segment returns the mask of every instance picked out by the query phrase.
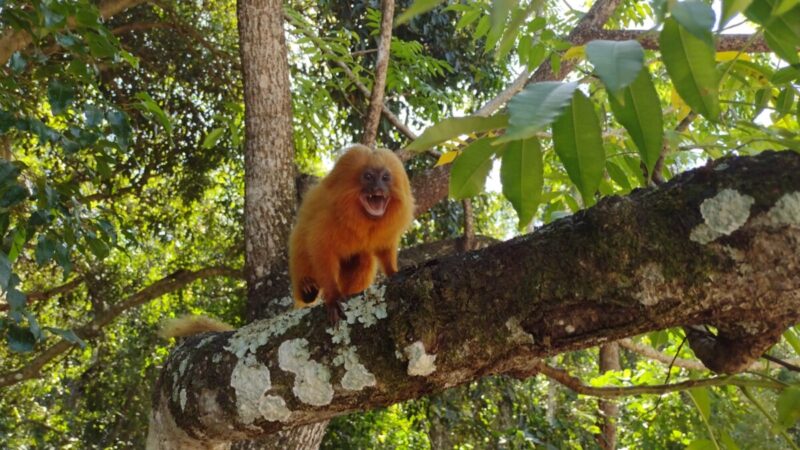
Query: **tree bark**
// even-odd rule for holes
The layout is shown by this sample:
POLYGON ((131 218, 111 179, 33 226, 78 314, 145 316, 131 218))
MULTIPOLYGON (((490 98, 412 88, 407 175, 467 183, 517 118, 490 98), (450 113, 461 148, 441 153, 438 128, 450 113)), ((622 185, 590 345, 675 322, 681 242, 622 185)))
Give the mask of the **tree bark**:
MULTIPOLYGON (((601 432, 596 438, 601 449, 606 450, 614 450, 616 447, 617 436, 616 431, 616 422, 619 415, 619 405, 613 400, 599 400, 599 408, 602 415, 600 426, 601 432)), ((619 343, 613 342, 600 346, 599 361, 600 374, 610 371, 617 371, 621 369, 619 357, 619 343)))
MULTIPOLYGON (((345 303, 347 320, 330 330, 323 308, 304 309, 254 323, 234 332, 197 335, 174 350, 164 367, 154 390, 151 429, 153 448, 207 448, 226 440, 251 438, 353 412, 416 398, 492 374, 530 376, 543 369, 541 357, 594 346, 636 334, 670 327, 709 324, 719 329, 734 323, 754 341, 800 321, 800 155, 788 152, 765 152, 755 157, 726 158, 674 178, 663 186, 637 190, 627 197, 604 198, 594 207, 548 225, 534 233, 477 251, 436 260, 406 270, 345 303)), ((753 352, 736 342, 724 350, 730 359, 753 358, 753 352)))

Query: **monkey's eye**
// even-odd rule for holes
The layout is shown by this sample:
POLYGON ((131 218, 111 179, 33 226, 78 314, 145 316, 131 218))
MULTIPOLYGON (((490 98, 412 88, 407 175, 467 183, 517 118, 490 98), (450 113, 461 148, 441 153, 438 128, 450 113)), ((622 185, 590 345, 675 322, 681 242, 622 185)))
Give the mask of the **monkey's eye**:
POLYGON ((370 172, 364 172, 362 176, 363 180, 368 182, 372 182, 374 179, 374 177, 372 173, 370 172))
POLYGON ((391 177, 389 173, 384 173, 382 176, 382 181, 388 183, 391 179, 391 177))

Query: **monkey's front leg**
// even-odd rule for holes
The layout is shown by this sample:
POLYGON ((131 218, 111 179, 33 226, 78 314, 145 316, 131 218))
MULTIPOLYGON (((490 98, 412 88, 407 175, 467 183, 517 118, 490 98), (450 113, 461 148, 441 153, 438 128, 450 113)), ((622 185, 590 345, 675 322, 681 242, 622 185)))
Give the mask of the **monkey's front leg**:
POLYGON ((382 249, 375 253, 381 263, 381 268, 388 278, 398 271, 397 262, 398 249, 396 245, 386 249, 382 249))

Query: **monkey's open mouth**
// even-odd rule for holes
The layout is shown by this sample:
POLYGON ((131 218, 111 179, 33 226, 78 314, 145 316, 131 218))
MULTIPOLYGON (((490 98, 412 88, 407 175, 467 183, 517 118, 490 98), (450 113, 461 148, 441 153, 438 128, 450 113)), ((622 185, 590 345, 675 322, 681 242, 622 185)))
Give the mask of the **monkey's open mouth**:
POLYGON ((390 199, 389 196, 379 192, 371 194, 366 194, 362 193, 359 198, 367 214, 373 217, 381 217, 384 215, 390 199))

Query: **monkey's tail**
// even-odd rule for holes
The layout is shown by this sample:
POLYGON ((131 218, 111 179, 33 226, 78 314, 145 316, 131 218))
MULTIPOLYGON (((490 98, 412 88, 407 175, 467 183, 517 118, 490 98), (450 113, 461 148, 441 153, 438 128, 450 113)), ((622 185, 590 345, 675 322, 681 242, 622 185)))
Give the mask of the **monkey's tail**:
POLYGON ((169 319, 162 322, 158 335, 165 339, 176 337, 184 337, 206 332, 222 332, 234 330, 234 327, 221 321, 202 315, 188 315, 180 317, 169 319))

